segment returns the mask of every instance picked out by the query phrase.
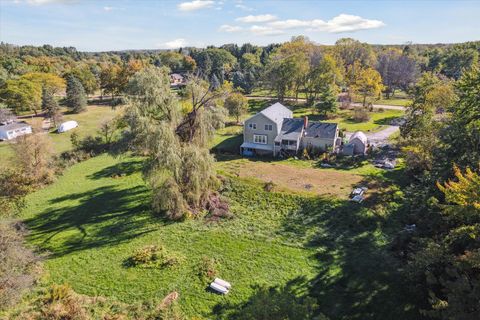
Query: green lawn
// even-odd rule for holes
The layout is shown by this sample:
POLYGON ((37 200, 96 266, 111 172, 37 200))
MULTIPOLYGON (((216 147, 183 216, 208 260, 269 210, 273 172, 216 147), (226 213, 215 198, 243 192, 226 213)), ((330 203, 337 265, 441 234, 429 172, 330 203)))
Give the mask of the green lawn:
POLYGON ((382 105, 386 105, 401 106, 405 107, 410 104, 411 104, 412 100, 411 99, 395 98, 392 98, 388 99, 382 99, 375 101, 374 105, 375 104, 382 105))
POLYGON ((366 122, 357 122, 353 120, 353 111, 349 110, 339 110, 335 118, 327 119, 323 119, 318 115, 313 112, 312 108, 302 107, 293 107, 294 117, 299 117, 308 116, 312 120, 327 122, 334 122, 339 124, 340 129, 352 132, 356 131, 373 132, 381 130, 385 125, 389 125, 392 119, 403 116, 404 112, 400 110, 388 110, 369 112, 370 120, 366 122))
MULTIPOLYGON (((117 107, 115 111, 109 106, 93 105, 95 106, 88 106, 86 111, 79 114, 72 114, 65 112, 64 117, 64 121, 73 120, 77 121, 79 125, 77 128, 62 134, 57 133, 52 130, 48 135, 56 152, 60 153, 71 149, 72 147, 70 140, 71 133, 75 132, 79 134, 80 137, 84 137, 90 135, 95 135, 99 129, 102 122, 112 118, 116 115, 120 114, 122 107, 117 107)), ((0 165, 3 164, 9 163, 10 159, 13 154, 7 142, 0 142, 0 165)), ((42 118, 36 118, 32 119, 26 119, 27 122, 32 123, 41 123, 42 118)))
POLYGON ((130 303, 141 300, 163 297, 174 289, 180 293, 180 306, 188 315, 211 319, 255 298, 255 285, 264 284, 271 286, 295 283, 302 288, 301 292, 317 299, 320 309, 332 319, 418 319, 416 311, 412 309, 406 287, 397 271, 397 264, 388 248, 390 240, 402 228, 394 206, 386 206, 386 210, 375 211, 366 204, 361 206, 329 198, 264 192, 260 186, 233 179, 225 193, 235 218, 217 223, 208 223, 202 219, 170 223, 151 213, 149 206, 149 193, 140 175, 142 164, 140 159, 125 158, 115 159, 105 155, 94 158, 71 167, 52 185, 28 196, 27 205, 22 216, 30 229, 29 242, 50 253, 45 262, 48 282, 69 283, 78 293, 101 296, 130 303), (168 269, 151 269, 126 267, 124 263, 134 250, 150 244, 160 244, 186 258, 182 264, 168 269), (219 276, 233 283, 232 292, 224 297, 207 291, 208 282, 201 281, 197 275, 199 261, 205 256, 217 259, 219 276), (112 178, 119 172, 127 173, 122 178, 112 178))

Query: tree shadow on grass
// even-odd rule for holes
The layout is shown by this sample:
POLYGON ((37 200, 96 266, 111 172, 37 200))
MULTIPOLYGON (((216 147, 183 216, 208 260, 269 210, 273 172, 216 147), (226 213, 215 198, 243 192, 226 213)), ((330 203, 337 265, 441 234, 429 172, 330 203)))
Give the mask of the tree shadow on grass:
POLYGON ((235 134, 237 135, 232 135, 219 143, 212 148, 212 152, 219 154, 239 154, 240 152, 240 147, 243 142, 243 134, 235 134))
POLYGON ((381 125, 391 125, 392 121, 396 119, 401 118, 400 116, 389 116, 391 117, 382 118, 374 121, 374 124, 381 125))
POLYGON ((158 220, 152 217, 149 211, 149 194, 146 188, 142 186, 138 186, 128 189, 120 189, 110 186, 104 186, 85 192, 68 195, 49 200, 51 204, 66 204, 62 207, 50 208, 25 221, 31 232, 29 238, 43 249, 47 250, 54 256, 62 256, 74 252, 111 245, 115 245, 153 231, 158 220))
POLYGON ((88 178, 95 180, 105 178, 115 177, 128 176, 141 171, 144 165, 144 161, 139 159, 140 160, 131 160, 123 162, 107 167, 88 176, 88 178))
POLYGON ((415 307, 415 294, 409 291, 409 285, 400 271, 401 263, 395 258, 390 245, 391 241, 402 228, 402 210, 393 206, 378 206, 383 201, 392 201, 391 196, 387 190, 360 204, 344 201, 337 201, 327 204, 325 199, 314 199, 303 203, 300 210, 285 217, 282 230, 302 238, 305 242, 305 246, 316 251, 314 256, 318 263, 318 273, 308 285, 309 295, 316 298, 321 311, 332 319, 422 319, 415 307))
MULTIPOLYGON (((272 287, 256 285, 251 288, 255 291, 246 302, 237 303, 233 303, 228 300, 218 304, 214 307, 212 316, 218 319, 273 319, 310 319, 316 312, 314 302, 311 298, 305 297, 305 293, 303 290, 307 284, 307 280, 303 277, 298 277, 289 281, 286 285, 281 287, 275 286, 272 287)), ((324 319, 319 317, 319 320, 324 319)))

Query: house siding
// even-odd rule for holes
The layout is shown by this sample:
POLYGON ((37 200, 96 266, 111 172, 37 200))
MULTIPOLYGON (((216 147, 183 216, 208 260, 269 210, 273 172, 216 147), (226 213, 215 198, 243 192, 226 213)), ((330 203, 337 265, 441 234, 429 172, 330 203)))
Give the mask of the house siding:
POLYGON ((278 133, 277 124, 260 113, 245 121, 244 126, 244 142, 248 142, 255 143, 254 139, 254 135, 267 135, 267 145, 274 146, 274 140, 278 133), (256 129, 249 128, 249 123, 256 123, 256 129), (272 131, 265 130, 265 125, 272 125, 272 131))
POLYGON ((333 149, 336 138, 335 136, 335 139, 324 139, 313 137, 303 137, 302 140, 302 148, 306 148, 311 147, 316 150, 324 151, 328 148, 329 148, 333 149))

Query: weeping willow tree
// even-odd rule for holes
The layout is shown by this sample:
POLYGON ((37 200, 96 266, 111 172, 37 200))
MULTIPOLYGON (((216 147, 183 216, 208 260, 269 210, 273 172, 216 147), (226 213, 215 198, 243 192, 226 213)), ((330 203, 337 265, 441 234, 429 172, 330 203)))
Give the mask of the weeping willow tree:
POLYGON ((214 159, 208 148, 208 143, 213 137, 215 130, 223 126, 226 113, 222 107, 217 106, 219 100, 223 99, 225 95, 224 91, 211 89, 206 81, 196 77, 191 77, 186 88, 187 97, 190 101, 187 110, 183 107, 177 95, 171 90, 168 73, 168 69, 151 67, 143 70, 134 75, 128 86, 129 106, 126 111, 125 119, 130 129, 127 140, 131 148, 147 156, 144 174, 153 191, 153 209, 158 212, 165 212, 171 219, 179 219, 189 215, 194 215, 204 209, 212 193, 218 189, 219 183, 214 171, 214 159))

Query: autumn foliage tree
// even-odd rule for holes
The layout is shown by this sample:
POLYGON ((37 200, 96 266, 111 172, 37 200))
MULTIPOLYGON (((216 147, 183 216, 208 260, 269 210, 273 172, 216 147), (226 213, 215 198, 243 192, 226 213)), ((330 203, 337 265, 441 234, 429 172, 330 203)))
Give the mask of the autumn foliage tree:
POLYGON ((228 111, 230 115, 236 118, 236 122, 239 123, 239 121, 240 117, 246 114, 248 110, 248 102, 247 98, 240 93, 232 93, 226 98, 224 106, 228 111))
POLYGON ((355 81, 352 88, 355 94, 361 97, 363 106, 366 106, 367 102, 367 97, 373 100, 379 98, 384 88, 380 74, 376 70, 372 68, 358 69, 355 81))

